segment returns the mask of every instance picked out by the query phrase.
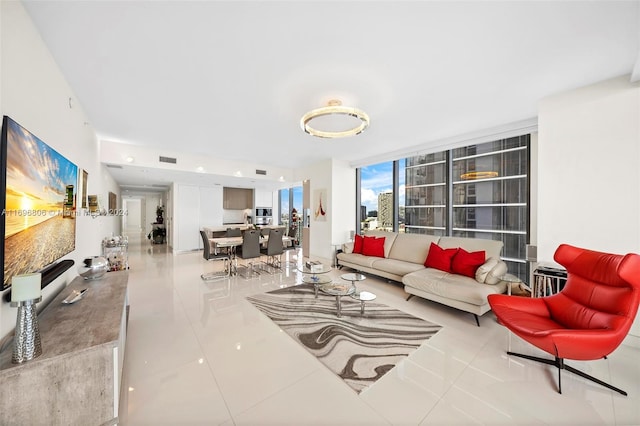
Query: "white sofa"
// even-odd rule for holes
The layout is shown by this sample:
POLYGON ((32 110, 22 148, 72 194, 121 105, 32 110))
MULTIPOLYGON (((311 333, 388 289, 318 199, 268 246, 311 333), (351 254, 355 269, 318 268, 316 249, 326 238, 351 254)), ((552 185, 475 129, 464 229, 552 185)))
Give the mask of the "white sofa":
POLYGON ((404 284, 404 289, 409 295, 408 300, 414 295, 472 313, 479 325, 478 317, 491 309, 487 299, 488 295, 505 292, 508 284, 499 279, 507 272, 507 266, 500 258, 503 242, 494 240, 448 237, 375 231, 369 231, 365 236, 385 237, 384 250, 384 258, 353 253, 353 242, 344 244, 342 253, 337 254, 338 267, 347 267, 386 278, 404 284), (485 250, 487 262, 478 268, 475 279, 465 276, 424 267, 425 260, 432 242, 443 248, 462 248, 469 252, 485 250))

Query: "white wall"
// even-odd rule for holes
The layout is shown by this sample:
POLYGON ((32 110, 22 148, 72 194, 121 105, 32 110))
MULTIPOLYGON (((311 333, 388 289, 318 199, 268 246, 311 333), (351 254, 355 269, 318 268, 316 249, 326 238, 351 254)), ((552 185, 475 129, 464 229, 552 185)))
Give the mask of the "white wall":
POLYGON ((340 245, 349 241, 349 234, 351 230, 355 230, 356 222, 356 178, 355 169, 346 162, 333 160, 332 177, 333 183, 331 196, 333 209, 332 210, 333 223, 332 224, 332 245, 340 245))
MULTIPOLYGON (((618 78, 552 96, 541 101, 539 107, 537 240, 539 261, 552 261, 554 251, 561 242, 600 251, 616 253, 640 252, 640 85, 629 83, 629 76, 618 78)), ((640 337, 640 321, 637 320, 630 334, 640 337)))
POLYGON ((346 161, 326 160, 297 171, 297 176, 300 180, 309 179, 311 200, 310 206, 311 212, 309 257, 322 259, 327 262, 333 262, 334 246, 346 242, 349 230, 354 229, 355 219, 355 169, 351 168, 346 161), (317 189, 327 189, 327 205, 322 207, 327 211, 326 221, 319 221, 314 218, 313 209, 317 206, 317 202, 314 198, 317 189))
MULTIPOLYGON (((109 191, 119 194, 119 188, 99 160, 99 148, 95 134, 81 106, 49 52, 20 2, 2 1, 0 5, 0 38, 2 42, 0 65, 0 107, 2 115, 8 115, 89 174, 87 194, 98 194, 105 207, 109 191)), ((101 241, 103 237, 120 232, 120 217, 114 216, 93 218, 79 214, 76 223, 76 250, 65 257, 78 263, 84 257, 101 253, 101 241)), ((43 296, 45 303, 39 303, 41 308, 72 279, 77 275, 77 268, 73 267, 45 289, 43 296)), ((0 338, 11 332, 15 324, 16 310, 4 302, 0 302, 0 338)))
POLYGON ((640 248, 640 146, 640 85, 629 83, 628 75, 547 98, 540 102, 539 113, 538 166, 538 260, 551 260, 554 252, 559 244, 566 243, 614 253, 638 252, 640 248))

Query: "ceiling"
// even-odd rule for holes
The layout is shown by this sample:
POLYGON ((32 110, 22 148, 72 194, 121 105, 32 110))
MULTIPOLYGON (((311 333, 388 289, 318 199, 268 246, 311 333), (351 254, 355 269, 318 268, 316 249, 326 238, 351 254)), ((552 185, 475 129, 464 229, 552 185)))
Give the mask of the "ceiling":
MULTIPOLYGON (((389 153, 439 146, 447 138, 536 117, 538 100, 549 95, 633 72, 640 51, 639 2, 591 1, 548 2, 360 1, 47 1, 25 1, 25 6, 100 139, 237 161, 254 161, 275 167, 298 168, 332 157, 360 165, 379 160, 389 153), (299 123, 302 114, 335 98, 369 113, 371 127, 356 137, 328 140, 304 134, 299 123)), ((113 176, 120 182, 135 180, 139 170, 126 166, 113 176)))

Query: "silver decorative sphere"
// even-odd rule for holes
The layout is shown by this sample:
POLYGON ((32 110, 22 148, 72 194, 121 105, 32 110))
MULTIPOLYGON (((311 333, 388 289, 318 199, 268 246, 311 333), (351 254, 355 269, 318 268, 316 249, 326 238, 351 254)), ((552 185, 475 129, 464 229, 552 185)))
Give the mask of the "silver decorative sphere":
POLYGON ((83 277, 86 280, 93 280, 97 279, 101 277, 108 271, 109 267, 108 262, 106 258, 102 256, 91 256, 93 257, 88 257, 83 260, 81 265, 79 265, 78 270, 79 275, 83 277))

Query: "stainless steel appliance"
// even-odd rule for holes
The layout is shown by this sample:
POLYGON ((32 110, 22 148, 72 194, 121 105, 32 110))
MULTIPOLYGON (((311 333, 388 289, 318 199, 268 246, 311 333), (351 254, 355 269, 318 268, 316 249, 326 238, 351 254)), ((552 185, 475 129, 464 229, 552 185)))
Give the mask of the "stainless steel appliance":
POLYGON ((255 217, 255 225, 268 225, 272 224, 272 208, 260 207, 255 209, 256 214, 255 217))
POLYGON ((272 217, 272 208, 258 207, 257 209, 256 207, 256 212, 255 216, 258 217, 272 217))

